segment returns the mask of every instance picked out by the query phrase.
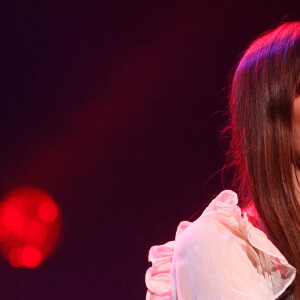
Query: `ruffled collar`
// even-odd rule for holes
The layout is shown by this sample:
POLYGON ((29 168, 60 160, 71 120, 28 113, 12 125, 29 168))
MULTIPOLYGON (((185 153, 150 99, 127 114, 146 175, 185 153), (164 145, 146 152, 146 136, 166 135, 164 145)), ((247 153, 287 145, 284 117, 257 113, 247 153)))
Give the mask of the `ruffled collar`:
MULTIPOLYGON (((217 197, 213 199, 201 215, 195 222, 198 222, 202 219, 213 217, 217 215, 217 219, 230 227, 231 230, 235 231, 252 245, 263 259, 264 265, 261 267, 269 274, 272 284, 272 293, 275 299, 285 291, 288 286, 292 283, 296 275, 296 269, 288 263, 287 259, 283 255, 269 239, 263 231, 255 227, 248 219, 247 213, 241 214, 241 209, 238 205, 238 198, 236 193, 230 190, 223 190, 217 197)), ((175 242, 171 241, 165 244, 157 246, 151 246, 148 259, 153 264, 146 272, 146 278, 147 293, 146 300, 154 299, 161 300, 171 300, 171 286, 170 277, 172 260, 174 251, 175 242)), ((186 221, 182 221, 176 229, 175 241, 182 232, 193 222, 186 221)))
POLYGON ((269 240, 267 235, 261 230, 253 225, 249 220, 246 212, 241 216, 241 209, 238 205, 238 198, 236 193, 230 190, 224 190, 214 199, 211 202, 199 218, 200 219, 209 217, 212 214, 217 214, 220 221, 224 220, 229 225, 231 229, 235 230, 245 237, 245 238, 257 251, 262 259, 261 258, 262 269, 269 274, 272 283, 272 293, 275 299, 284 292, 284 291, 293 281, 296 275, 296 268, 291 265, 275 245, 269 240))
POLYGON ((248 240, 252 246, 268 255, 272 256, 278 260, 285 265, 289 265, 286 259, 283 255, 269 239, 267 235, 263 231, 256 227, 248 220, 248 216, 246 212, 241 216, 241 209, 238 205, 238 198, 236 193, 231 190, 224 190, 214 199, 211 202, 208 206, 203 212, 199 219, 204 218, 211 213, 216 213, 222 218, 231 219, 230 225, 245 234, 248 240))

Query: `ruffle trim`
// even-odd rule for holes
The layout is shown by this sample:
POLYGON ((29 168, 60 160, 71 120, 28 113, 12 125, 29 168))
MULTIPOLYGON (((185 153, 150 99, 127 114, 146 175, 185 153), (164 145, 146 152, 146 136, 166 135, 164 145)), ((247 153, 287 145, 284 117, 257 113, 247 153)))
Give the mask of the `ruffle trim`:
MULTIPOLYGON (((240 208, 238 205, 238 198, 236 193, 230 190, 224 190, 215 198, 214 198, 203 212, 199 219, 208 217, 217 214, 217 219, 229 223, 231 228, 239 231, 249 242, 255 248, 256 248, 269 264, 264 266, 267 272, 270 274, 272 282, 276 281, 279 272, 282 279, 282 284, 272 286, 274 298, 275 299, 284 292, 284 291, 293 281, 296 275, 296 270, 286 259, 269 239, 265 233, 259 229, 253 226, 249 221, 246 211, 242 217, 240 208)), ((152 266, 146 271, 145 280, 147 288, 146 300, 171 300, 171 291, 170 278, 171 268, 174 250, 175 242, 179 235, 192 223, 188 221, 181 221, 177 228, 175 239, 174 241, 170 241, 162 245, 152 246, 149 251, 148 261, 152 262, 152 266)))
MULTIPOLYGON (((148 261, 152 263, 152 267, 148 268, 146 272, 145 278, 147 289, 146 300, 171 300, 170 275, 171 266, 173 257, 175 241, 170 241, 164 244, 156 246, 152 246, 149 251, 148 261)), ((181 221, 177 228, 175 239, 192 223, 187 221, 181 221)))

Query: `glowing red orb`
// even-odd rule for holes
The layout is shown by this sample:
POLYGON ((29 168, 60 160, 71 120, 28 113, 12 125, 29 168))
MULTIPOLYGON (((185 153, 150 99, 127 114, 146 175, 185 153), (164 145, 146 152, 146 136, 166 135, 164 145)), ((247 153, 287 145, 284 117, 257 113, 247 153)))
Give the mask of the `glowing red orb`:
POLYGON ((15 189, 6 195, 0 205, 0 243, 1 251, 5 259, 14 267, 20 267, 35 268, 52 253, 57 245, 61 230, 61 217, 58 208, 54 199, 43 190, 30 186, 23 186, 15 189))

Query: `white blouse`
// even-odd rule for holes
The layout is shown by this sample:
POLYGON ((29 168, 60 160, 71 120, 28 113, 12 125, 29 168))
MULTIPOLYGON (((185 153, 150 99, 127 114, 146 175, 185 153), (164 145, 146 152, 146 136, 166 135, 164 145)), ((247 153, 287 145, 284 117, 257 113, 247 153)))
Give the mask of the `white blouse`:
POLYGON ((180 223, 177 229, 175 240, 162 245, 150 247, 149 260, 153 265, 147 270, 145 278, 147 289, 146 300, 234 300, 275 299, 284 292, 293 281, 296 275, 296 269, 288 263, 286 259, 261 230, 253 226, 248 220, 246 212, 242 217, 236 193, 230 190, 224 190, 210 203, 199 218, 193 222, 184 221, 180 223))

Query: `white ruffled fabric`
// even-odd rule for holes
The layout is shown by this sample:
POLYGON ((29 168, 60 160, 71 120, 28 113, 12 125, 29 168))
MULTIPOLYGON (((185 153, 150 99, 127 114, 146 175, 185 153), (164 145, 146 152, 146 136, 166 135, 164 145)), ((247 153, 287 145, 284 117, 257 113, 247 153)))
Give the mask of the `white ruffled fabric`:
POLYGON ((199 218, 193 222, 183 221, 178 225, 174 242, 170 241, 162 245, 150 247, 148 260, 153 264, 147 271, 145 278, 147 289, 146 300, 191 300, 208 299, 212 300, 259 299, 273 300, 280 296, 293 281, 296 275, 296 269, 288 263, 286 259, 269 239, 265 233, 252 225, 249 221, 246 213, 242 217, 236 193, 230 190, 224 190, 210 203, 199 218))

